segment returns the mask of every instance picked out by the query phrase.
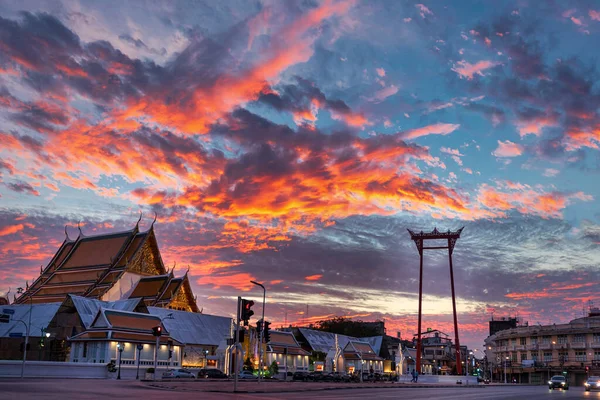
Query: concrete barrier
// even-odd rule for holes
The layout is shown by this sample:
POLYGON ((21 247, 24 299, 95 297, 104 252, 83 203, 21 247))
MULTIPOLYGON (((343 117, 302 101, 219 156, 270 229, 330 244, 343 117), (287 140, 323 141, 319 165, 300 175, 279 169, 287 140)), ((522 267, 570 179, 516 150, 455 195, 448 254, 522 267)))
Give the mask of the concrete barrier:
MULTIPOLYGON (((43 378, 47 377, 60 378, 79 378, 116 379, 118 372, 109 373, 106 364, 63 362, 33 361, 26 361, 24 371, 24 377, 29 378, 43 378)), ((0 377, 20 378, 22 365, 22 361, 10 360, 0 360, 0 377)), ((121 366, 121 379, 132 380, 136 378, 137 366, 121 366)), ((140 366, 139 373, 139 378, 144 379, 147 367, 140 366)), ((168 368, 159 366, 157 373, 157 379, 162 378, 162 373, 168 368)))
POLYGON ((418 383, 432 383, 451 384, 449 385, 457 384, 457 382, 461 382, 462 385, 478 385, 477 378, 476 376, 454 375, 419 375, 418 379, 418 383))

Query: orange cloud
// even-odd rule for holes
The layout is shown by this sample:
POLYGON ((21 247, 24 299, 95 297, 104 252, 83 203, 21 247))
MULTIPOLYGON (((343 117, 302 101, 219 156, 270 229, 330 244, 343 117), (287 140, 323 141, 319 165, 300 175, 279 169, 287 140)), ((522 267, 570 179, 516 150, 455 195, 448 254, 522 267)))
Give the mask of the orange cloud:
POLYGON ((4 236, 13 234, 23 230, 25 225, 21 224, 17 224, 15 225, 11 225, 0 228, 0 236, 4 236))
POLYGON ((201 277, 195 281, 200 285, 212 285, 216 289, 217 289, 223 286, 227 286, 232 287, 238 290, 245 291, 251 290, 254 286, 250 281, 257 279, 249 273, 235 273, 233 274, 213 274, 206 276, 201 277))
POLYGON ((321 279, 323 275, 321 274, 317 274, 315 275, 307 276, 306 275, 305 280, 312 281, 317 281, 321 279))

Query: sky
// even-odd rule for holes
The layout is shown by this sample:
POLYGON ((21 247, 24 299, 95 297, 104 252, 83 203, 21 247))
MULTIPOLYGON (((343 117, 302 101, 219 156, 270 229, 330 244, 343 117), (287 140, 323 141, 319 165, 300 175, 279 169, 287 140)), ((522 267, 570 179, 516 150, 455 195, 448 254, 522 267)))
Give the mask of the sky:
MULTIPOLYGON (((385 321, 388 333, 410 339, 417 330, 419 255, 406 230, 464 229, 453 253, 461 343, 479 349, 488 333, 488 319, 517 315, 531 324, 561 323, 580 316, 593 304, 600 307, 597 272, 600 261, 600 81, 595 49, 600 38, 600 3, 589 1, 471 1, 363 1, 359 0, 235 1, 6 1, 0 2, 0 294, 34 280, 65 238, 64 228, 75 238, 79 221, 84 235, 132 229, 142 211, 141 229, 148 229, 156 212, 155 230, 165 263, 181 276, 187 269, 202 312, 233 316, 237 296, 256 300, 259 315, 262 292, 249 281, 264 282, 267 289, 266 317, 276 326, 308 323, 336 316, 385 321)), ((439 329, 454 337, 447 253, 425 253, 423 328, 439 329)))

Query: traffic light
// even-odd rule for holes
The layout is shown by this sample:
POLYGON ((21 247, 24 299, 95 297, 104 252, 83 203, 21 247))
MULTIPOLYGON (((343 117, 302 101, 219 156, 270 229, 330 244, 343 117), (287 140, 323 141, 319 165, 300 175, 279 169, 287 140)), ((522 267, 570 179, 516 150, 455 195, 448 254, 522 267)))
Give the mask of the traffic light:
POLYGON ((263 322, 262 320, 258 320, 256 326, 257 332, 260 336, 262 340, 264 338, 263 329, 263 322))
POLYGON ((271 322, 267 321, 264 321, 264 341, 265 343, 269 343, 270 341, 270 326, 271 322))
POLYGON ((242 299, 241 302, 241 317, 240 319, 244 322, 244 326, 248 326, 249 320, 254 313, 255 312, 251 310, 251 307, 255 304, 254 301, 250 300, 242 299))
POLYGON ((160 337, 162 334, 162 326, 157 326, 152 328, 153 333, 153 337, 154 336, 160 337))

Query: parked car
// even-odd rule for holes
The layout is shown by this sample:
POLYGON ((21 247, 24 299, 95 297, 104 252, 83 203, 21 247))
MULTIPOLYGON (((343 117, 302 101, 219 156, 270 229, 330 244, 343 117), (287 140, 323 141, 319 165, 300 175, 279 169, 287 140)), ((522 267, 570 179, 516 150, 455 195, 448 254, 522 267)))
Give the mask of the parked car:
POLYGON ((257 375, 256 377, 252 372, 248 371, 242 371, 238 376, 239 379, 257 379, 257 375))
POLYGON ((297 381, 306 381, 310 380, 308 378, 309 373, 301 371, 297 371, 296 373, 295 371, 292 377, 292 380, 297 381))
POLYGON ((168 379, 177 378, 175 379, 184 378, 189 378, 194 379, 196 378, 194 374, 190 371, 185 369, 173 369, 163 372, 162 377, 164 379, 168 379))
POLYGON ((211 379, 227 379, 228 377, 227 375, 218 369, 208 368, 210 369, 201 369, 198 373, 198 378, 211 379))
POLYGON ((600 377, 598 376, 590 376, 587 380, 584 385, 585 387, 585 391, 596 390, 600 390, 600 377))
POLYGON ((549 389, 553 389, 558 388, 565 390, 569 390, 569 385, 567 379, 563 376, 561 375, 557 375, 552 377, 548 383, 549 385, 549 389))

